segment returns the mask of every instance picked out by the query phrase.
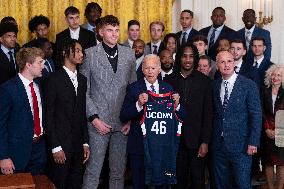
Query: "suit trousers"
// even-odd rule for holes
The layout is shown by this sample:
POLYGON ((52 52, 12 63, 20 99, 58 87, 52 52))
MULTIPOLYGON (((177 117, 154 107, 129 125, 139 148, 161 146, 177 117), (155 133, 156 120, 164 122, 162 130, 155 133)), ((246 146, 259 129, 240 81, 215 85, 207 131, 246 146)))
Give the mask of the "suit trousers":
POLYGON ((144 160, 144 155, 142 154, 129 154, 130 163, 130 167, 132 176, 133 189, 142 189, 146 188, 145 183, 145 177, 144 160))
POLYGON ((214 149, 212 153, 213 161, 214 177, 215 175, 216 187, 219 189, 229 189, 233 188, 242 189, 251 189, 251 176, 250 178, 251 171, 252 157, 250 156, 245 152, 229 152, 225 145, 225 143, 224 139, 220 140, 222 141, 220 145, 217 149, 214 149))
POLYGON ((190 188, 195 189, 205 189, 205 163, 206 159, 201 157, 197 157, 198 153, 198 149, 188 149, 181 141, 177 157, 177 185, 173 188, 179 189, 183 189, 187 188, 188 184, 188 179, 189 173, 190 171, 190 188))
POLYGON ((103 164, 108 146, 109 146, 109 163, 110 173, 109 188, 114 189, 124 189, 124 175, 126 164, 126 151, 127 137, 120 132, 113 132, 103 135, 99 134, 93 127, 89 127, 89 143, 91 151, 90 158, 88 161, 86 168, 83 181, 83 189, 96 189, 99 184, 100 175, 103 164))
MULTIPOLYGON (((33 175, 37 175, 44 174, 45 169, 46 165, 47 156, 46 149, 46 145, 45 138, 43 137, 36 142, 32 144, 32 149, 30 158, 28 163, 26 167, 25 168, 24 172, 29 172, 33 175)), ((15 171, 18 172, 23 172, 21 171, 15 171)))
MULTIPOLYGON (((73 150, 73 152, 64 151, 66 158, 66 160, 64 164, 59 164, 55 163, 53 159, 50 161, 52 161, 50 173, 50 177, 57 189, 78 189, 82 187, 83 169, 83 155, 84 157, 83 151, 83 147, 81 146, 82 147, 75 150, 73 150)), ((73 149, 76 148, 73 145, 73 149)))

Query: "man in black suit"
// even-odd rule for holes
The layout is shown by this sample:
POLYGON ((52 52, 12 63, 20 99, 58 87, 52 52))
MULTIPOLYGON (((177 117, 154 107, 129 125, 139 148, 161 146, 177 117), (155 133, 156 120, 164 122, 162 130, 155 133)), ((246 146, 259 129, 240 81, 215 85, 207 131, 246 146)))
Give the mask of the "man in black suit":
POLYGON ((46 116, 47 132, 46 130, 49 145, 51 149, 53 157, 51 164, 51 179, 58 189, 81 188, 83 172, 83 164, 88 160, 90 152, 89 150, 86 111, 86 99, 87 81, 83 74, 77 73, 76 66, 83 63, 83 50, 79 42, 74 39, 70 39, 63 44, 62 60, 63 58, 63 68, 53 73, 51 73, 46 82, 45 90, 46 104, 46 116))
POLYGON ((18 29, 16 25, 11 23, 1 23, 0 26, 0 41, 1 45, 0 52, 0 84, 1 84, 15 76, 18 71, 18 67, 16 63, 16 59, 15 56, 16 52, 15 48, 16 44, 18 29))
POLYGON ((163 23, 159 21, 155 21, 150 24, 150 30, 151 42, 148 42, 146 45, 145 50, 145 54, 154 54, 158 55, 164 48, 165 50, 165 46, 161 39, 162 39, 163 34, 165 27, 163 23))
POLYGON ((225 19, 226 21, 225 10, 221 7, 217 7, 212 11, 212 15, 211 18, 213 24, 212 25, 202 29, 199 31, 202 35, 207 36, 208 42, 208 56, 215 61, 216 59, 218 42, 219 38, 225 38, 229 40, 235 39, 238 38, 238 35, 236 31, 224 25, 225 19))
POLYGON ((183 123, 182 133, 177 160, 177 189, 183 189, 187 188, 189 171, 190 169, 191 181, 191 188, 205 189, 205 157, 208 151, 208 145, 210 141, 212 118, 212 94, 211 81, 208 77, 196 70, 198 62, 198 49, 192 44, 187 44, 181 48, 181 57, 179 57, 180 65, 179 69, 170 75, 165 77, 164 81, 172 85, 174 90, 175 91, 180 94, 180 102, 181 106, 185 107, 187 115, 183 123))
POLYGON ((177 37, 177 44, 178 48, 176 49, 179 49, 179 47, 187 43, 188 43, 192 42, 192 38, 200 33, 192 27, 193 12, 190 10, 183 10, 180 15, 180 23, 182 27, 182 30, 176 33, 177 37))
POLYGON ((145 77, 144 76, 144 75, 142 71, 142 63, 145 56, 144 54, 145 46, 145 42, 143 40, 139 39, 138 39, 133 42, 133 46, 132 49, 133 49, 135 53, 136 63, 136 68, 137 80, 139 80, 145 77))
POLYGON ((62 50, 62 47, 65 41, 71 39, 75 39, 79 41, 82 46, 83 49, 86 49, 96 45, 96 38, 95 33, 87 30, 82 27, 80 27, 80 13, 78 9, 76 7, 70 6, 65 11, 65 18, 68 25, 68 28, 61 32, 56 35, 56 51, 58 62, 60 55, 57 54, 62 50))

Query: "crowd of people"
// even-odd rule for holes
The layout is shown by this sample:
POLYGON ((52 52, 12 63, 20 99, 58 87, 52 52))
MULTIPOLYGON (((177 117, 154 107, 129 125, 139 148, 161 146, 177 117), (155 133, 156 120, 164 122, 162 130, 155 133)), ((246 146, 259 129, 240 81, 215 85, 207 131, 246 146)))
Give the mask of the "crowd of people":
MULTIPOLYGON (((2 18, 0 25, 0 160, 1 175, 28 172, 33 175, 46 174, 58 189, 97 188, 101 182, 101 173, 105 163, 108 159, 108 189, 124 189, 126 167, 130 170, 133 189, 142 189, 154 184, 157 189, 179 188, 205 189, 208 169, 210 189, 227 189, 231 188, 250 189, 252 178, 260 179, 264 175, 269 189, 284 189, 284 147, 275 144, 276 126, 275 117, 278 111, 284 110, 284 65, 271 63, 271 43, 270 32, 257 26, 255 11, 247 8, 242 15, 244 27, 236 31, 225 25, 226 13, 222 7, 215 7, 211 14, 212 25, 197 31, 191 26, 195 14, 189 10, 183 10, 180 14, 181 32, 164 34, 165 26, 161 21, 154 21, 149 26, 151 40, 147 43, 140 38, 140 24, 138 20, 129 20, 128 25, 128 40, 119 44, 119 19, 112 15, 101 16, 103 10, 98 3, 90 2, 86 7, 84 15, 88 21, 80 26, 80 12, 74 5, 65 9, 65 17, 68 28, 57 34, 55 44, 48 39, 49 19, 42 15, 34 16, 29 22, 29 29, 36 37, 22 46, 17 41, 18 26, 16 20, 9 16, 2 18), (148 152, 149 144, 145 145, 145 128, 141 126, 141 120, 145 119, 146 112, 152 108, 153 94, 169 94, 174 104, 168 103, 166 108, 174 107, 174 113, 182 122, 182 127, 174 160, 175 173, 158 173, 162 179, 151 183, 151 178, 157 173, 149 173, 148 152), (276 166, 276 183, 274 177, 274 166, 276 166)), ((152 126, 151 131, 161 135, 165 134, 165 128, 170 126, 152 126)), ((152 144, 159 143, 173 144, 170 141, 157 141, 152 144)), ((160 162, 154 162, 150 166, 157 167, 160 162)))

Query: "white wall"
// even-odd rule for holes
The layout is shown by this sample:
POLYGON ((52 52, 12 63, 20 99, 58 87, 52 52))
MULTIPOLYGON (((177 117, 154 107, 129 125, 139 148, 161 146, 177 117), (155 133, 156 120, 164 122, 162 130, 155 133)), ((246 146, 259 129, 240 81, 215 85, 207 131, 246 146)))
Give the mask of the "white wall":
MULTIPOLYGON (((193 27, 198 30, 204 27, 211 25, 211 21, 210 17, 213 9, 218 6, 222 6, 226 11, 226 15, 227 19, 226 21, 226 25, 236 30, 238 30, 244 26, 242 20, 241 21, 243 11, 248 8, 252 8, 252 0, 175 0, 173 7, 173 32, 180 30, 179 21, 179 13, 184 9, 191 9, 194 13, 194 18, 193 27)), ((272 23, 264 26, 264 29, 270 30, 272 41, 272 62, 284 64, 284 20, 279 21, 284 18, 284 11, 280 8, 284 7, 284 0, 273 0, 273 19, 274 19, 272 23)), ((259 10, 259 3, 254 8, 257 13, 259 10)))

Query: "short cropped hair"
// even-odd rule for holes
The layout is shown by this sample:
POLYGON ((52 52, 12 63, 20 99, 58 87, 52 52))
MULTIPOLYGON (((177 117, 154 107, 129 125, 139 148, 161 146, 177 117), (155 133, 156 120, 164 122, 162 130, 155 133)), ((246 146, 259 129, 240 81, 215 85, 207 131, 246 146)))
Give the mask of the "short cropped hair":
POLYGON ((33 32, 35 31, 38 25, 44 24, 48 27, 50 26, 50 22, 48 18, 46 16, 40 15, 36 15, 38 16, 33 17, 29 22, 28 26, 30 31, 33 32))
POLYGON ((75 15, 73 14, 80 14, 80 13, 79 9, 73 6, 70 6, 64 10, 66 11, 64 13, 66 18, 69 14, 75 15))
POLYGON ((234 39, 229 41, 231 47, 232 42, 233 43, 241 43, 242 44, 244 49, 247 50, 246 44, 245 44, 243 40, 239 39, 234 39))
POLYGON ((158 67, 162 68, 161 67, 161 64, 159 56, 158 56, 155 54, 149 54, 145 56, 142 63, 142 70, 144 66, 144 64, 147 60, 151 60, 152 59, 156 60, 158 67))
POLYGON ((36 57, 39 57, 44 58, 44 52, 39 48, 33 47, 29 47, 27 48, 21 48, 17 54, 16 55, 16 61, 19 68, 19 70, 21 73, 24 69, 26 65, 26 63, 33 63, 35 61, 36 57))
POLYGON ((207 37, 206 37, 203 35, 198 35, 194 36, 192 40, 193 40, 193 42, 203 41, 206 45, 208 45, 208 41, 207 37))
POLYGON ((266 42, 264 38, 260 36, 255 36, 257 37, 252 38, 250 44, 252 46, 254 41, 262 41, 264 46, 266 46, 266 42))
POLYGON ((138 42, 142 43, 145 48, 145 43, 142 39, 138 39, 134 41, 134 43, 138 43, 138 42))
POLYGON ((140 25, 139 21, 135 20, 130 20, 128 23, 128 29, 133 25, 138 25, 140 28, 140 25))
POLYGON ((209 56, 205 55, 201 55, 199 58, 199 60, 207 60, 209 65, 210 68, 212 64, 211 59, 209 56))
POLYGON ((5 23, 1 23, 0 26, 0 37, 4 35, 4 34, 10 32, 14 32, 17 36, 18 31, 18 27, 14 24, 10 22, 3 22, 5 23))
POLYGON ((85 9, 85 11, 84 15, 87 16, 92 10, 93 9, 94 9, 100 12, 101 13, 102 13, 102 9, 99 4, 94 2, 89 2, 91 3, 88 3, 85 9))
POLYGON ((175 33, 169 33, 165 35, 164 40, 163 40, 165 45, 166 45, 169 39, 170 37, 171 39, 171 37, 175 39, 175 41, 177 41, 177 37, 175 33))
POLYGON ((224 15, 226 13, 225 9, 222 7, 217 7, 213 9, 212 13, 217 10, 220 10, 224 12, 224 15))
POLYGON ((189 10, 190 9, 186 9, 184 10, 180 13, 186 12, 190 14, 193 19, 194 14, 193 11, 189 10))
POLYGON ((101 18, 101 20, 102 26, 109 25, 115 26, 119 26, 120 24, 119 19, 116 17, 112 15, 107 15, 101 18))
POLYGON ((149 28, 151 32, 151 27, 154 25, 158 25, 162 26, 162 31, 166 30, 165 29, 165 27, 163 23, 164 22, 159 21, 155 21, 150 23, 150 27, 149 28))
POLYGON ((264 83, 267 88, 271 87, 272 83, 271 85, 271 80, 272 74, 274 71, 279 70, 281 72, 282 76, 281 81, 281 86, 283 90, 284 88, 284 65, 278 64, 273 64, 273 66, 272 64, 266 72, 265 75, 264 83))

